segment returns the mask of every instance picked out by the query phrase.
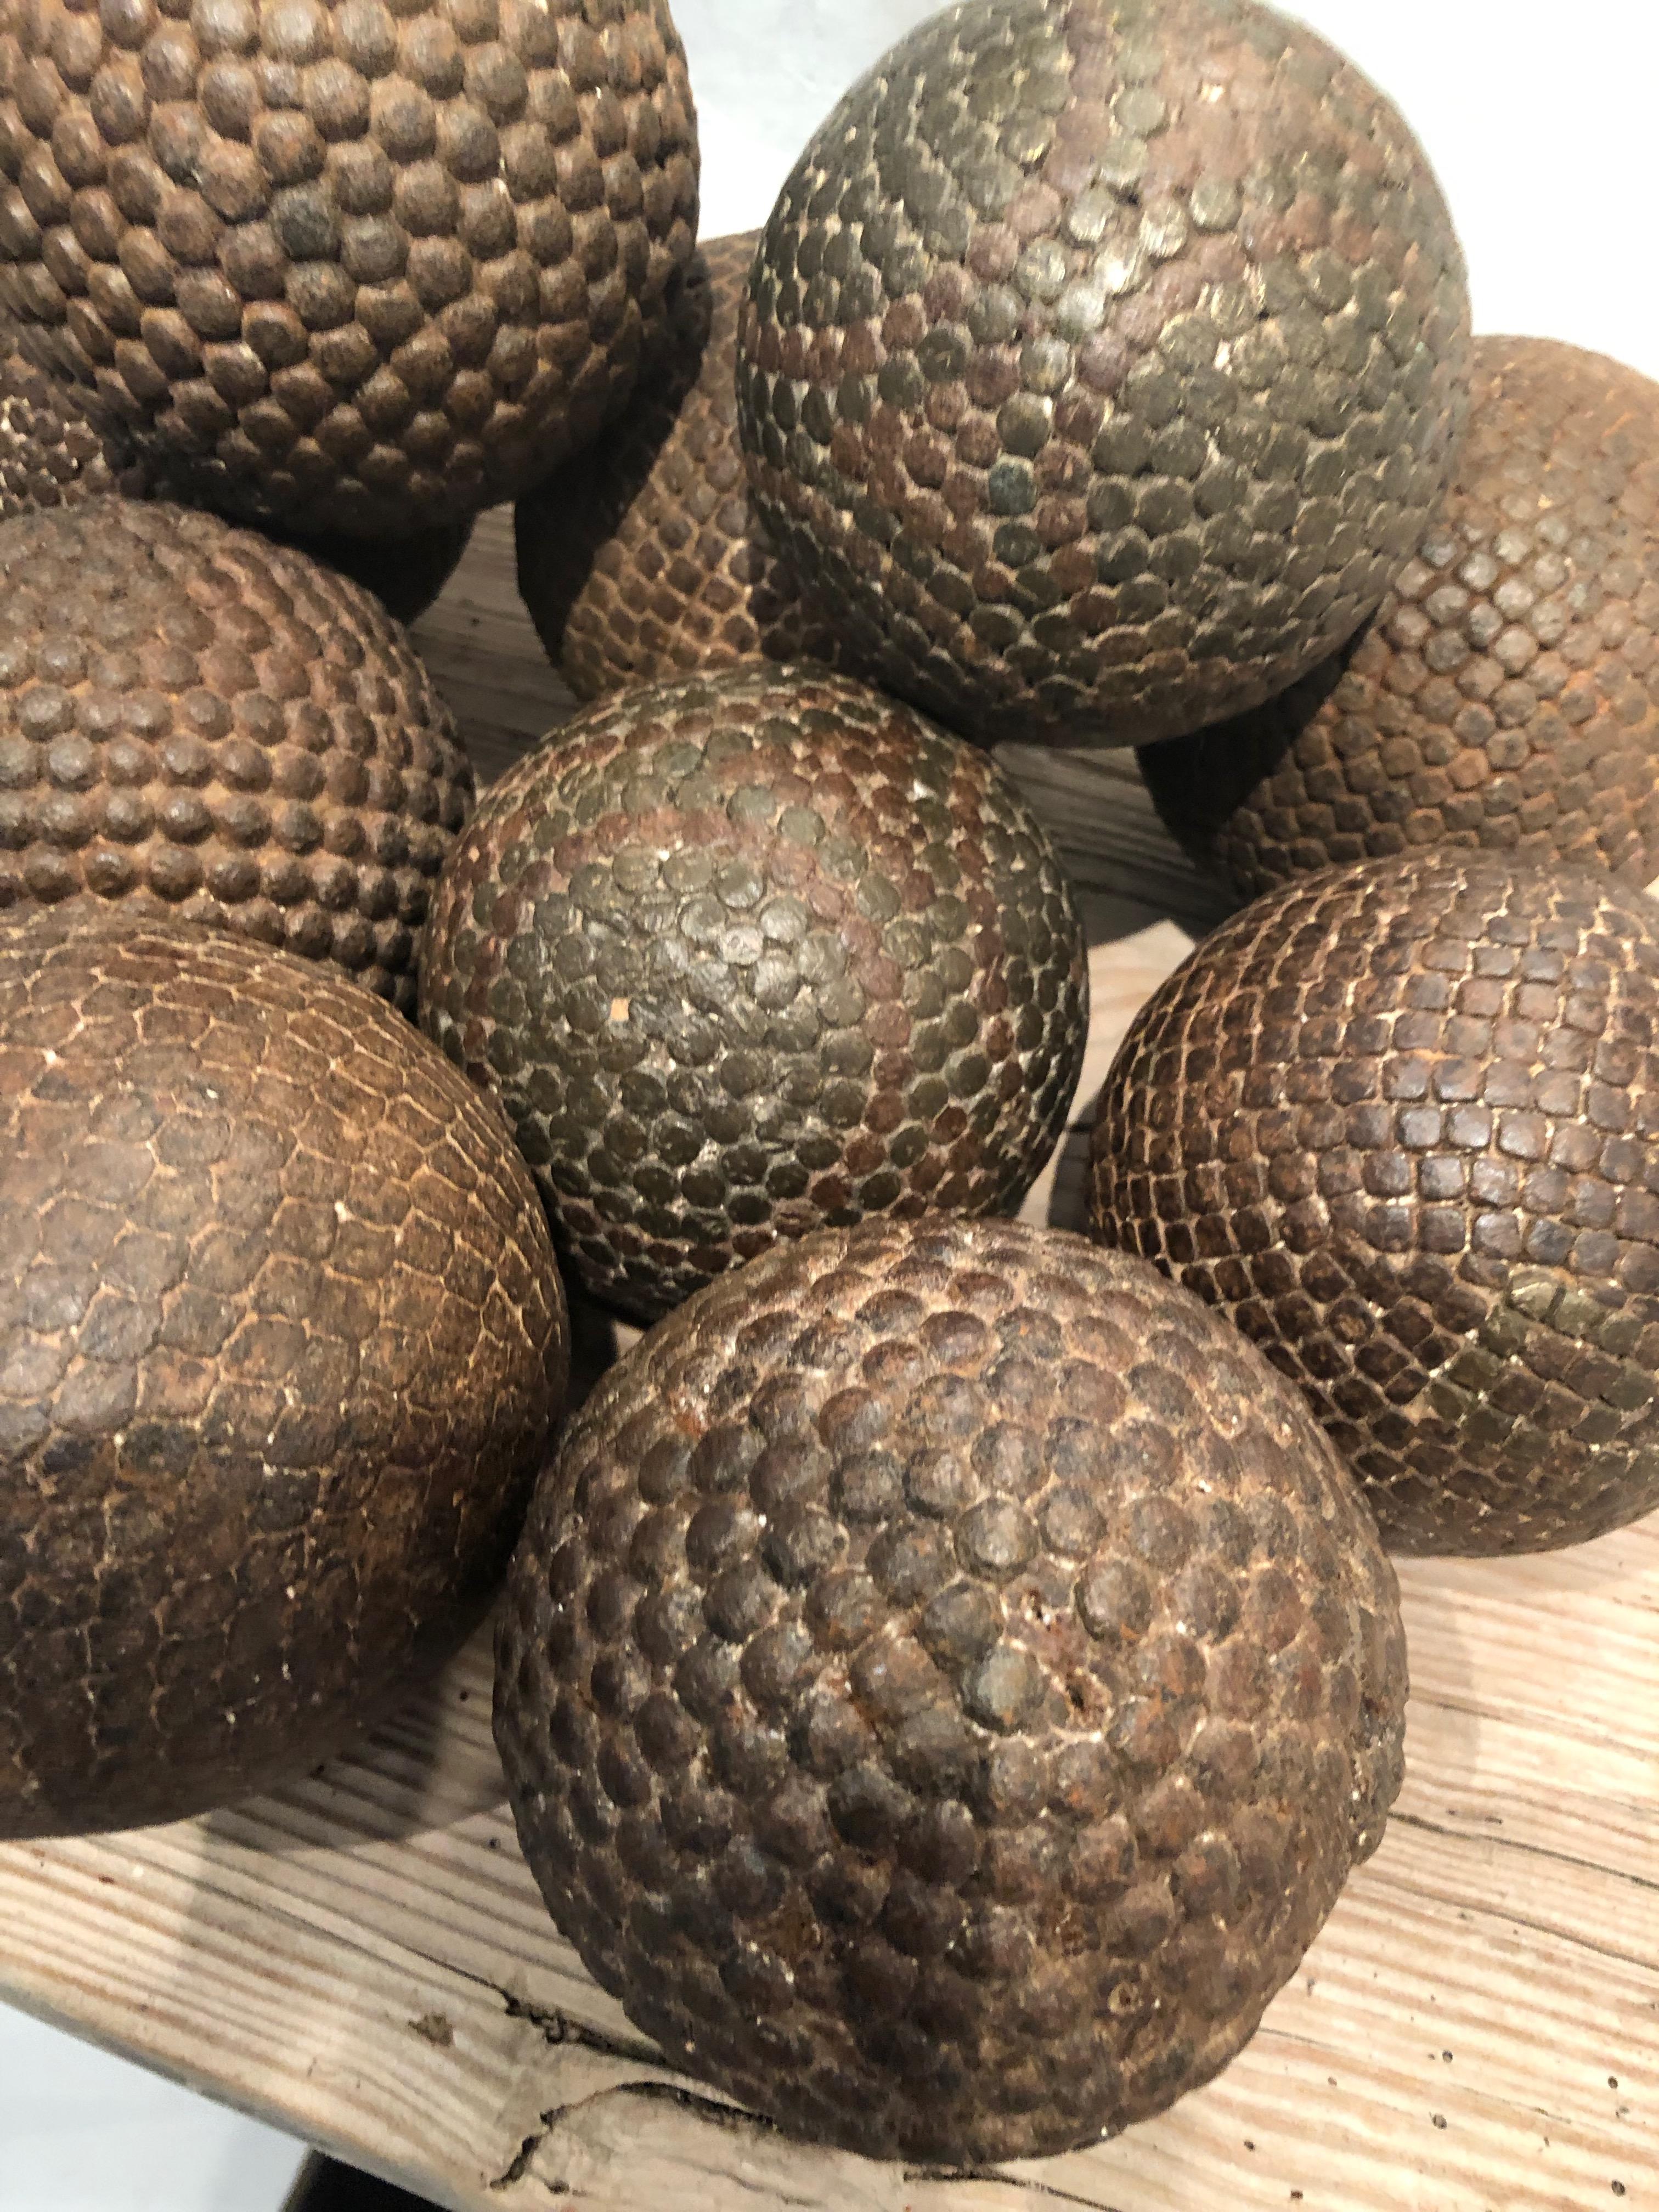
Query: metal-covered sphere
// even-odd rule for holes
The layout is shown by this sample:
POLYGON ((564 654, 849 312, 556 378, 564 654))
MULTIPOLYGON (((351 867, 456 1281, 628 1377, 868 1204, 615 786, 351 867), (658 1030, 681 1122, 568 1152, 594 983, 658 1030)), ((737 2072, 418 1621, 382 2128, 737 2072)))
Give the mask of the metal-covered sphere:
POLYGON ((334 963, 412 1012, 416 943, 441 865, 471 805, 474 779, 447 710, 401 629, 368 592, 304 555, 208 515, 157 502, 102 497, 17 518, 0 531, 0 909, 90 897, 216 923, 265 943, 334 963))
POLYGON ((741 327, 739 417, 763 518, 834 621, 849 663, 975 738, 1129 744, 1188 732, 1279 691, 1353 634, 1417 544, 1450 471, 1463 407, 1468 311, 1462 257, 1440 191, 1407 125, 1374 87, 1313 33, 1251 0, 966 0, 903 39, 831 114, 796 167, 766 228, 741 327))
POLYGON ((1082 1065, 1088 1006, 1085 941, 1066 878, 1039 823, 986 757, 860 684, 816 666, 762 662, 626 692, 589 709, 490 789, 444 870, 421 951, 421 1018, 467 1073, 497 1089, 551 1208, 562 1257, 593 1294, 647 1320, 775 1241, 873 1213, 1013 1209, 1056 1143, 1082 1065))
POLYGON ((222 933, 138 915, 47 914, 0 925, 0 1837, 78 1832, 183 1818, 306 1770, 382 1712, 416 1669, 446 1656, 481 1615, 512 1546, 564 1386, 568 1338, 562 1293, 536 1192, 495 1114, 409 1024, 337 975, 222 933))
POLYGON ((1543 1549, 1597 1535, 1659 1505, 1659 908, 1605 876, 1532 867, 1498 855, 1445 850, 1328 871, 1270 891, 1211 936, 1146 1005, 1127 1035, 1102 1097, 1093 1139, 1091 1218, 1097 1237, 1153 1262, 1224 1311, 1303 1391, 1359 1480, 1389 1545, 1405 1552, 1501 1553, 1543 1549))
POLYGON ((498 1632, 495 1723, 522 1844, 555 1917, 594 1975, 672 2060, 802 2133, 866 2153, 957 2165, 1068 2149, 1152 2114, 1214 2074, 1242 2046, 1330 1910, 1352 1864, 1374 1850, 1400 1782, 1407 1665, 1394 1577, 1357 1493, 1304 1407, 1236 1333, 1150 1270, 1056 1231, 942 1219, 829 1231, 772 1253, 690 1301, 628 1354, 586 1405, 538 1486, 510 1573, 498 1632))
POLYGON ((1362 636, 1277 700, 1188 740, 1171 740, 1141 754, 1143 773, 1164 820, 1197 858, 1220 869, 1244 896, 1330 865, 1443 844, 1507 851, 1526 859, 1608 868, 1638 887, 1659 876, 1659 384, 1604 357, 1543 338, 1478 338, 1468 433, 1454 478, 1422 543, 1362 636))
POLYGON ((662 335, 668 286, 694 246, 697 171, 695 120, 683 51, 664 0, 284 0, 282 5, 151 0, 91 9, 68 0, 15 0, 0 29, 0 302, 26 326, 31 357, 90 388, 99 415, 186 496, 248 520, 371 536, 453 524, 520 490, 600 430, 662 335))
POLYGON ((792 572, 780 559, 755 515, 737 429, 735 368, 738 301, 752 265, 758 233, 716 239, 701 246, 674 304, 669 345, 610 434, 519 501, 515 514, 518 586, 550 656, 579 697, 592 698, 635 681, 658 680, 762 654, 776 661, 804 657, 834 663, 835 639, 805 609, 792 572))

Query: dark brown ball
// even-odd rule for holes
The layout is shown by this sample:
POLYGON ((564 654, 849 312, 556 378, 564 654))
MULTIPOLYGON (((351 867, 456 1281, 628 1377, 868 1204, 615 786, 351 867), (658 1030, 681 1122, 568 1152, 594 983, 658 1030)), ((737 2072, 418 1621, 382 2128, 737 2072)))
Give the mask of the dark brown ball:
POLYGON ((668 284, 691 253, 697 208, 695 123, 682 49, 665 0, 283 0, 283 5, 149 0, 90 10, 71 0, 15 0, 0 33, 0 302, 29 328, 31 356, 93 390, 100 418, 190 497, 250 520, 371 536, 453 524, 521 489, 596 434, 630 390, 643 354, 661 337, 668 284))
POLYGON ((421 1015, 429 1032, 473 1079, 496 1086, 552 1212, 562 1255, 592 1294, 646 1320, 778 1240, 877 1213, 1013 1210, 1057 1142, 1081 1068, 1089 1004, 1085 941, 1066 879, 1042 827, 987 757, 857 684, 813 666, 754 663, 627 693, 583 714, 491 788, 444 871, 421 952, 421 1015))
POLYGON ((127 471, 122 447, 93 426, 77 394, 33 365, 21 350, 15 325, 0 315, 0 520, 64 504, 88 495, 136 489, 123 472, 142 477, 142 471, 127 471))
MULTIPOLYGON (((15 327, 0 315, 0 520, 116 491, 136 499, 168 494, 137 459, 126 438, 98 428, 88 412, 88 394, 34 368, 19 348, 15 327)), ((334 536, 307 539, 281 532, 270 532, 371 588, 394 617, 407 623, 433 603, 459 562, 471 536, 471 521, 442 529, 410 532, 392 544, 334 536)))
POLYGON ((805 2134, 866 2153, 956 2165, 1066 2150, 1149 2116, 1214 2074, 1241 2047, 1332 1907, 1351 1865, 1374 1850, 1401 1780, 1406 1658, 1394 1577, 1358 1496, 1302 1405, 1239 1337, 1150 1271, 1056 1231, 945 1220, 828 1232, 769 1255, 691 1301, 623 1358, 578 1417, 534 1496, 498 1628, 495 1724, 523 1847, 555 1917, 594 1975, 672 2060, 805 2134))
POLYGON ((717 239, 702 246, 674 302, 670 348, 660 367, 646 379, 615 431, 518 502, 515 517, 519 589, 550 656, 579 697, 592 698, 635 681, 664 679, 696 668, 725 666, 748 657, 836 659, 833 635, 805 609, 793 574, 779 558, 753 511, 738 432, 735 370, 738 305, 760 234, 717 239))
POLYGON ((413 1670, 446 1656, 478 1617, 507 1559, 563 1386, 568 1349, 562 1300, 538 1200, 496 1115, 405 1022, 329 971, 226 935, 168 921, 53 913, 0 928, 0 1837, 141 1825, 192 1814, 313 1765, 391 1702, 413 1670))
POLYGON ((212 922, 311 957, 331 959, 407 1012, 414 1010, 416 941, 441 865, 471 805, 473 777, 448 714, 401 630, 369 593, 309 558, 207 515, 156 502, 106 498, 18 518, 0 532, 0 908, 53 903, 81 895, 212 922))
POLYGON ((1251 0, 985 0, 945 10, 905 38, 837 107, 803 155, 767 225, 743 318, 738 395, 761 516, 835 622, 849 662, 975 738, 1128 744, 1187 732, 1279 691, 1352 635, 1418 543, 1449 473, 1463 407, 1468 311, 1462 257, 1440 191, 1407 124, 1371 85, 1313 33, 1251 0))
POLYGON ((1544 1549, 1600 1534, 1659 1505, 1659 909, 1605 877, 1532 868, 1496 855, 1444 851, 1333 870, 1270 892, 1215 933, 1149 1001, 1126 1036, 1102 1097, 1093 1140, 1091 1218, 1101 1240, 1149 1259, 1224 1311, 1304 1392, 1364 1487, 1386 1540, 1401 1552, 1500 1553, 1544 1549))
POLYGON ((1606 358, 1545 339, 1477 339, 1469 431, 1454 479, 1421 544, 1361 637, 1279 698, 1194 738, 1150 747, 1140 757, 1146 779, 1165 823, 1200 861, 1220 869, 1244 896, 1326 866, 1442 844, 1490 848, 1534 860, 1609 868, 1638 887, 1659 876, 1659 385, 1606 358))

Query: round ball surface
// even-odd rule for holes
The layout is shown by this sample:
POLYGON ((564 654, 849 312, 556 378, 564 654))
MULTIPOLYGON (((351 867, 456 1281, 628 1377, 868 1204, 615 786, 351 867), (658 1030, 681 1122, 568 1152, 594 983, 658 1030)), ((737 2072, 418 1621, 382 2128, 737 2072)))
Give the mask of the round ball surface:
POLYGON ((1501 1553, 1547 1548, 1599 1534, 1659 1506, 1659 912, 1641 895, 1592 874, 1531 868, 1496 855, 1445 850, 1329 871, 1271 891, 1217 931, 1149 1001, 1127 1035, 1102 1097, 1093 1140, 1091 1216, 1097 1237, 1151 1261, 1225 1312, 1303 1391, 1364 1487, 1387 1543, 1403 1552, 1501 1553))
POLYGON ((329 971, 228 935, 167 921, 47 914, 0 927, 0 1836, 135 1826, 197 1813, 316 1763, 392 1700, 413 1669, 445 1656, 480 1615, 514 1540, 563 1384, 568 1346, 562 1299, 538 1200, 497 1116, 406 1022, 329 971))
POLYGON ((421 952, 421 1010, 428 1030, 474 1079, 496 1087, 553 1213, 562 1256, 590 1292, 641 1319, 654 1318, 722 1271, 785 1238, 879 1212, 1012 1210, 1056 1143, 1081 1069, 1088 1008, 1086 945, 1066 882, 1040 825, 987 758, 890 702, 825 670, 756 661, 709 676, 631 690, 587 711, 491 788, 445 869, 421 952))
POLYGON ((374 990, 413 1012, 416 938, 440 866, 470 807, 473 777, 448 714, 401 630, 367 592, 305 556, 209 516, 164 504, 105 498, 18 518, 0 532, 0 908, 55 903, 81 895, 214 923, 310 957, 333 960, 374 990))
POLYGON ((130 489, 122 479, 123 458, 118 445, 93 426, 76 393, 36 368, 21 350, 15 325, 0 315, 0 521, 43 508, 64 505, 80 497, 130 489))
POLYGON ((805 610, 794 577, 771 546, 754 512, 738 433, 735 374, 738 305, 760 234, 752 232, 703 244, 674 303, 670 348, 611 434, 519 501, 515 514, 519 588, 549 654, 579 697, 591 698, 638 680, 662 680, 692 669, 722 666, 759 654, 780 661, 805 656, 831 664, 836 656, 833 636, 805 610))
POLYGON ((1149 748, 1140 760, 1164 820, 1200 860, 1218 866, 1244 896, 1327 866, 1443 844, 1507 851, 1533 860, 1607 867, 1638 887, 1659 876, 1659 385, 1604 357, 1541 338, 1477 339, 1468 433, 1454 478, 1426 535, 1362 636, 1277 700, 1195 737, 1149 748))
POLYGON ((496 1726, 522 1844, 555 1917, 596 1977, 672 2060, 805 2134, 866 2153, 957 2165, 1067 2149, 1152 2114, 1216 2072, 1243 2045, 1329 1911, 1352 1863, 1374 1849, 1401 1779, 1406 1657, 1394 1577, 1356 1492, 1302 1405, 1236 1334, 1150 1271, 1054 1231, 945 1220, 827 1232, 769 1255, 690 1302, 623 1358, 582 1411, 536 1492, 497 1631, 496 1726))
POLYGON ((695 124, 683 52, 665 0, 358 0, 189 8, 177 0, 89 10, 65 0, 17 0, 0 36, 0 301, 30 329, 31 355, 94 392, 99 413, 191 497, 251 520, 372 536, 455 523, 520 489, 599 432, 661 334, 669 280, 691 252, 697 204, 695 124))
MULTIPOLYGON (((21 350, 15 326, 0 315, 0 520, 114 492, 135 498, 168 495, 135 458, 127 440, 97 428, 88 412, 86 392, 36 368, 21 350)), ((372 589, 397 620, 410 622, 433 603, 459 562, 471 536, 470 522, 447 528, 413 532, 392 544, 334 536, 309 539, 283 538, 372 589)))
POLYGON ((1250 0, 968 0, 912 32, 839 106, 802 156, 767 226, 742 322, 740 423, 763 518, 837 628, 848 661, 975 738, 1129 744, 1188 732, 1279 691, 1352 635, 1417 544, 1449 473, 1463 406, 1468 310, 1461 253, 1440 191, 1407 125, 1374 88, 1314 33, 1250 0))

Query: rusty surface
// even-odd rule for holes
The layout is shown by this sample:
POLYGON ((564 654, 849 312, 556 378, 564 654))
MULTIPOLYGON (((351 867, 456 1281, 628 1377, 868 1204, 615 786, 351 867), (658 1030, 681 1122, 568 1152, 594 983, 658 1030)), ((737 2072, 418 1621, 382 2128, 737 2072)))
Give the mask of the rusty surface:
POLYGON ((848 663, 976 738, 1129 744, 1187 732, 1279 691, 1353 634, 1417 544, 1449 473, 1463 410, 1468 311, 1462 257, 1440 191, 1407 125, 1374 88, 1314 33, 1250 0, 971 0, 920 26, 845 98, 802 156, 767 226, 741 328, 739 416, 763 520, 835 618, 848 663))
POLYGON ((0 927, 0 1836, 125 1826, 191 1814, 307 1768, 406 1690, 410 1671, 445 1656, 480 1615, 513 1541, 564 1382, 568 1341, 562 1294, 535 1190, 493 1109, 392 1012, 330 971, 215 931, 131 916, 48 914, 0 927))
POLYGON ((497 1087, 553 1212, 562 1255, 587 1289, 639 1318, 653 1318, 726 1267, 820 1225, 933 1206, 981 1212, 1015 1207, 1057 1141, 1082 1063, 1088 1008, 1085 940, 1065 877, 1041 827, 988 758, 892 702, 823 669, 755 663, 630 692, 592 708, 491 788, 444 871, 421 955, 421 1014, 428 1030, 472 1077, 497 1087))
POLYGON ((630 390, 642 356, 662 337, 666 290, 693 249, 697 200, 695 121, 682 49, 665 0, 453 0, 191 7, 173 0, 88 9, 63 0, 16 0, 0 30, 0 302, 23 324, 31 357, 92 389, 99 415, 192 501, 301 531, 383 535, 463 522, 482 506, 514 495, 597 433, 630 390))
POLYGON ((1349 866, 1270 891, 1209 938, 1136 1018, 1103 1092, 1093 1141, 1092 1218, 1103 1240, 1144 1255, 1227 1313, 1302 1389, 1358 1476, 1391 1547, 1405 1552, 1493 1553, 1548 1548, 1613 1529, 1659 1505, 1659 913, 1643 896, 1602 877, 1451 850, 1349 866))
POLYGON ((216 519, 165 504, 106 498, 14 519, 0 533, 0 908, 55 903, 81 895, 213 922, 312 957, 331 959, 406 1011, 414 1009, 416 940, 441 863, 470 808, 473 776, 448 713, 402 632, 370 594, 306 556, 216 519))
POLYGON ((1607 867, 1639 888, 1659 875, 1659 385, 1612 361, 1551 340, 1490 337, 1476 340, 1470 428, 1453 482, 1419 549, 1360 638, 1279 699, 1196 737, 1146 749, 1140 764, 1160 813, 1176 837, 1249 897, 1297 873, 1438 844, 1512 852, 1526 859, 1607 867))
POLYGON ((1375 1847, 1401 1779, 1406 1656, 1394 1577, 1356 1492, 1301 1403, 1237 1334, 1149 1269, 1059 1231, 936 1218, 828 1232, 769 1255, 689 1303, 625 1356, 579 1415, 537 1494, 510 1573, 497 1644, 496 1726, 524 1849, 556 1919, 594 1974, 671 2058, 800 2132, 866 2153, 954 2164, 1062 2150, 1158 2111, 1225 2064, 1302 1955, 1356 1861, 1375 1847))
POLYGON ((769 544, 754 511, 738 434, 735 376, 738 302, 760 235, 750 232, 702 244, 675 300, 668 349, 611 432, 518 502, 515 515, 519 588, 548 653, 580 698, 592 698, 637 680, 659 680, 762 653, 777 661, 804 656, 834 664, 834 637, 803 608, 796 580, 769 544))

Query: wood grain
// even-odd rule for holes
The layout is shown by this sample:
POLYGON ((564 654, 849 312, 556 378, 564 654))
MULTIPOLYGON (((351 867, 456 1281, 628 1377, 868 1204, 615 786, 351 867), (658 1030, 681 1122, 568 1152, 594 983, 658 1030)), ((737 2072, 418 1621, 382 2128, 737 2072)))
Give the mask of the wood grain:
MULTIPOLYGON (((1408 1563, 1402 1573, 1413 1668, 1407 1788, 1389 1832, 1245 2052, 1215 2084, 1121 2139, 1066 2158, 969 2175, 924 2172, 810 2151, 669 2072, 556 1934, 518 1852, 489 1734, 488 1649, 482 1639, 359 1750, 276 1795, 192 1823, 111 1838, 0 1848, 0 1995, 459 2209, 585 2207, 598 2212, 1557 2212, 1659 2206, 1659 1525, 1647 1524, 1545 1560, 1408 1563)), ((1218 902, 1164 840, 1121 759, 1078 756, 1018 763, 1077 872, 1095 937, 1091 1064, 1079 1092, 1078 1129, 1133 1007, 1178 959, 1218 902)), ((510 539, 493 515, 420 638, 484 768, 495 766, 557 720, 562 696, 512 596, 510 539)), ((1074 1133, 1030 1210, 1063 1222, 1078 1203, 1080 1139, 1074 1133)))

